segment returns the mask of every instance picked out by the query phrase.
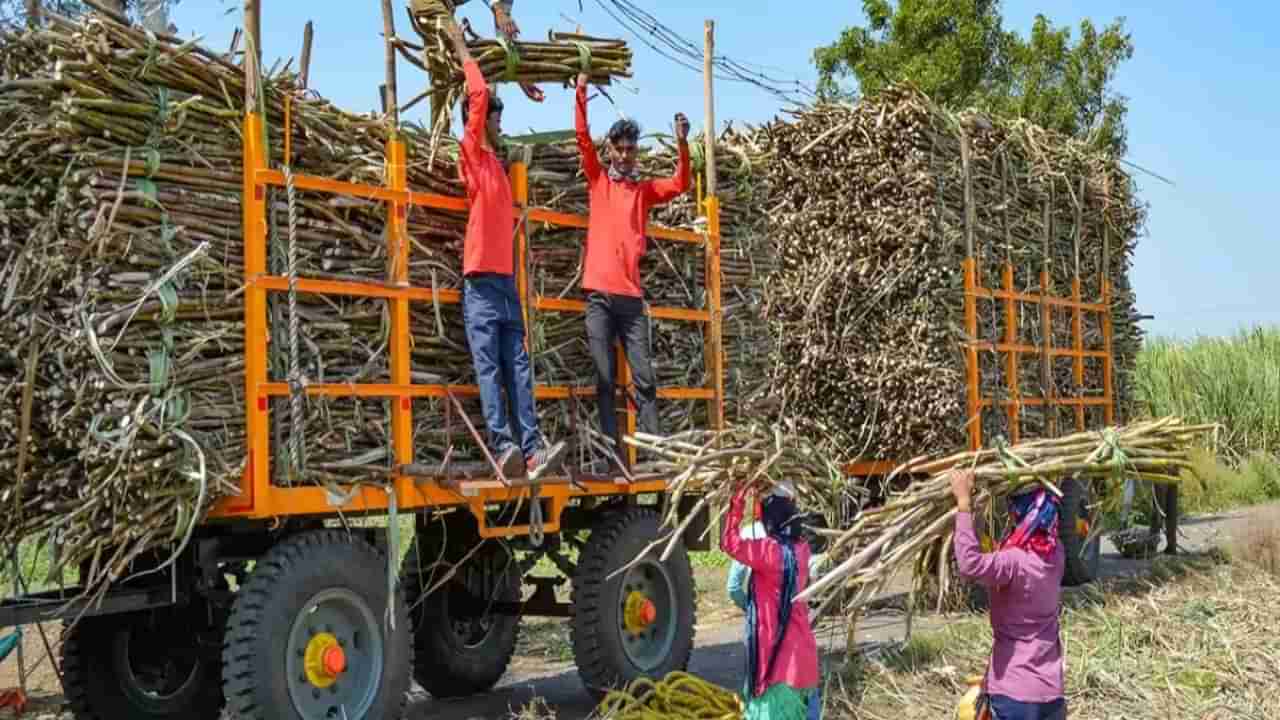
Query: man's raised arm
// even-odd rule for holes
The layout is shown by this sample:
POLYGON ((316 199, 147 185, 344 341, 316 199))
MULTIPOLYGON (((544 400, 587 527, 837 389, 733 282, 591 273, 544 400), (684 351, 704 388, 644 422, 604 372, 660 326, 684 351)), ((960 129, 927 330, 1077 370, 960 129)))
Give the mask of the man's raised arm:
POLYGON ((678 157, 676 173, 672 177, 654 180, 647 184, 646 191, 650 196, 650 201, 654 204, 661 204, 671 201, 688 190, 691 183, 690 155, 688 143, 689 121, 683 113, 677 113, 674 120, 676 136, 678 145, 678 157))
POLYGON ((582 166, 588 182, 593 183, 597 180, 603 171, 594 143, 591 137, 587 119, 587 88, 589 77, 586 73, 579 73, 577 80, 575 122, 576 137, 581 159, 582 166))

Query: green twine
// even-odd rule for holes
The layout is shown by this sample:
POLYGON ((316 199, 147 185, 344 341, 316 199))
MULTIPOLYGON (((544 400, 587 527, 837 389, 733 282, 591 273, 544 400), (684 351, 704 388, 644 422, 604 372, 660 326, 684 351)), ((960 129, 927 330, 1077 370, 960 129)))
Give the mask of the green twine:
POLYGON ((590 74, 592 69, 592 62, 593 56, 590 47, 586 44, 580 41, 574 41, 574 45, 578 48, 579 53, 580 71, 586 74, 590 74))
POLYGON ((499 37, 498 42, 504 50, 506 54, 504 80, 513 82, 516 78, 516 74, 520 61, 518 50, 515 43, 509 41, 503 37, 499 37))

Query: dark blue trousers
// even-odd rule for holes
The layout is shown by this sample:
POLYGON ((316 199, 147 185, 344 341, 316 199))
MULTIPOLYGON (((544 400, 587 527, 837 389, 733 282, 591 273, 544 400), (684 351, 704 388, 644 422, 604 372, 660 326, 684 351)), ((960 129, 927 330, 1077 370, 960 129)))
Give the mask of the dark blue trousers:
POLYGON ((990 695, 990 706, 994 720, 1066 720, 1066 708, 1065 699, 1061 699, 1048 703, 1028 703, 1017 701, 1002 695, 990 695))
POLYGON ((475 370, 491 449, 500 454, 513 445, 519 445, 527 460, 542 446, 534 398, 531 364, 524 344, 525 334, 521 305, 513 276, 480 273, 465 278, 463 300, 464 323, 475 370), (509 417, 508 400, 515 413, 514 429, 509 417))

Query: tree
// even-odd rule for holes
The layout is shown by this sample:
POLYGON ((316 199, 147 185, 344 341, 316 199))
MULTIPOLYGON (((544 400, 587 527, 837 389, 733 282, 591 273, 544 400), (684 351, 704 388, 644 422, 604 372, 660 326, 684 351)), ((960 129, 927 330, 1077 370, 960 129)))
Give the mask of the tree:
POLYGON ((993 114, 1023 118, 1123 155, 1125 150, 1127 99, 1111 88, 1118 66, 1134 54, 1131 37, 1121 17, 1099 32, 1088 18, 1080 23, 1078 41, 1073 41, 1071 27, 1056 27, 1041 14, 1036 17, 1029 39, 1004 29, 999 0, 900 0, 896 5, 884 0, 863 0, 868 26, 846 28, 835 42, 814 51, 821 93, 828 98, 853 94, 840 81, 852 76, 861 95, 873 96, 892 83, 908 81, 940 103, 952 108, 975 107, 993 114))

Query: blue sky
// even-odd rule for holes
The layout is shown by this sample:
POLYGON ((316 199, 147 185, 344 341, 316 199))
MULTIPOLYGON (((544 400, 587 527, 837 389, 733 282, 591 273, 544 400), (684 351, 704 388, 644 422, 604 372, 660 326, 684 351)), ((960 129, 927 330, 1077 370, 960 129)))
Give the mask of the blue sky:
MULTIPOLYGON (((1055 23, 1075 25, 1086 16, 1100 25, 1124 15, 1135 42, 1135 56, 1121 68, 1115 89, 1129 97, 1129 160, 1174 182, 1173 186, 1139 173, 1141 195, 1150 205, 1148 236, 1141 239, 1133 270, 1140 310, 1156 317, 1145 325, 1152 334, 1185 336, 1226 334, 1246 325, 1280 325, 1280 171, 1280 92, 1276 91, 1280 69, 1280 44, 1264 40, 1280 23, 1280 5, 1260 2, 1223 3, 1218 9, 1191 2, 1133 3, 1077 0, 1048 3, 1004 2, 1005 26, 1027 33, 1036 12, 1045 12, 1055 23)), ((704 18, 717 21, 717 51, 738 60, 768 67, 771 73, 813 83, 812 48, 832 41, 843 27, 864 22, 859 2, 789 4, 700 0, 681 2, 635 1, 691 41, 700 43, 704 18)), ((355 111, 374 110, 383 73, 380 3, 373 0, 314 2, 265 0, 262 20, 266 61, 299 53, 303 24, 310 18, 316 27, 311 86, 342 106, 355 111)), ((701 76, 658 55, 631 36, 591 0, 564 0, 518 0, 515 14, 525 37, 544 37, 548 29, 570 30, 579 24, 591 34, 628 38, 636 52, 632 88, 610 92, 622 112, 638 119, 647 130, 669 130, 673 113, 683 110, 698 128, 704 115, 701 76)), ((233 0, 182 0, 171 17, 184 35, 201 34, 210 47, 225 48, 240 20, 240 2, 233 0)), ((566 129, 571 126, 571 95, 555 87, 541 106, 530 103, 514 88, 506 91, 506 131, 566 129)), ((759 123, 773 118, 782 107, 776 97, 747 84, 720 81, 716 90, 717 120, 759 123)), ((416 68, 400 63, 401 102, 421 91, 425 80, 416 68)), ((488 9, 474 0, 461 10, 481 33, 493 32, 488 9)), ((605 103, 592 103, 595 127, 617 117, 605 103)), ((403 15, 397 15, 398 30, 412 37, 403 15)))

